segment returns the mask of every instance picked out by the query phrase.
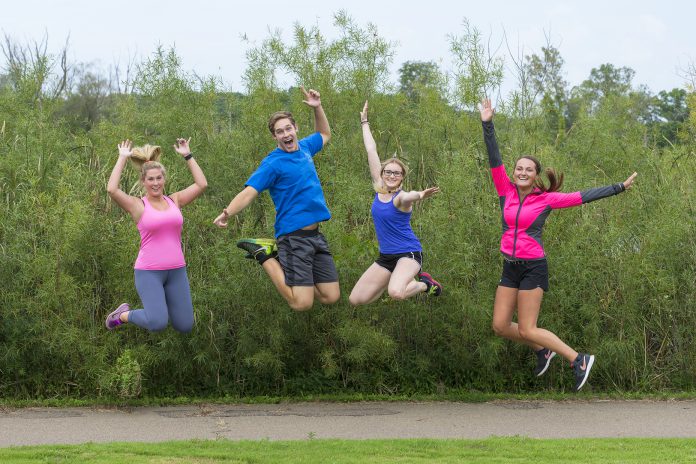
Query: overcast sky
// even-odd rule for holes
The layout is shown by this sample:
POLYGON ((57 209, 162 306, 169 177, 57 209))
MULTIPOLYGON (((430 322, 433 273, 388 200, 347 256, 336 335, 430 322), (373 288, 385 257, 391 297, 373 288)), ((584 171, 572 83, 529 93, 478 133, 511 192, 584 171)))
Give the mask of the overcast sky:
POLYGON ((234 2, 205 0, 189 1, 122 0, 107 2, 96 0, 3 0, 0 12, 0 28, 5 35, 21 42, 39 40, 47 33, 50 50, 57 51, 69 35, 70 58, 74 61, 98 63, 103 69, 117 62, 123 64, 131 57, 144 58, 151 54, 158 44, 175 47, 183 62, 183 68, 201 75, 218 75, 232 90, 243 91, 241 76, 246 66, 245 53, 251 45, 240 38, 244 35, 257 46, 269 35, 269 29, 280 29, 290 40, 293 24, 297 22, 308 27, 317 24, 325 37, 334 38, 337 32, 333 25, 333 15, 343 7, 359 26, 375 23, 382 38, 398 43, 392 69, 393 81, 397 81, 397 70, 405 60, 436 61, 446 70, 451 69, 448 34, 461 35, 464 17, 497 45, 506 33, 511 48, 523 50, 524 54, 538 53, 548 37, 565 60, 566 81, 575 86, 588 77, 591 69, 605 63, 629 67, 636 71, 634 84, 645 84, 654 92, 685 85, 679 71, 696 61, 696 2, 667 0, 661 2, 644 0, 525 1, 445 0, 410 1, 351 0, 347 1, 265 0, 234 2))

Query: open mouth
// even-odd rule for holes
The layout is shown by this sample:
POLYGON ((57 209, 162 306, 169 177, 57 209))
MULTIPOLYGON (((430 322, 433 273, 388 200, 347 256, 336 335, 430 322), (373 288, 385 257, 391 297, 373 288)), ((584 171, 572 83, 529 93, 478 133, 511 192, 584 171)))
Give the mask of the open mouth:
POLYGON ((286 148, 292 148, 294 145, 294 138, 290 137, 292 138, 284 139, 283 138, 283 143, 286 148))

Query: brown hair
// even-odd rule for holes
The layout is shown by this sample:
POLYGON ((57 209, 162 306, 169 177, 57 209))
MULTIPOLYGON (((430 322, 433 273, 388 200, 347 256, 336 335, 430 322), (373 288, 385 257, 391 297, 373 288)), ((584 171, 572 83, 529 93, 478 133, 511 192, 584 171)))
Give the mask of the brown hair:
POLYGON ((280 111, 273 113, 269 119, 268 124, 269 131, 274 135, 274 131, 276 122, 280 120, 285 118, 289 119, 292 124, 296 129, 297 126, 292 113, 285 111, 280 111))
POLYGON ((400 188, 403 184, 403 182, 408 173, 408 166, 398 158, 393 157, 381 163, 380 178, 379 182, 373 185, 374 190, 379 193, 390 193, 386 188, 384 183, 381 177, 387 165, 394 163, 400 166, 403 172, 402 174, 400 188))
POLYGON ((563 183, 564 177, 563 173, 557 173, 555 169, 551 168, 546 168, 544 171, 549 181, 548 188, 545 184, 540 175, 542 168, 540 161, 533 156, 529 155, 520 156, 514 165, 516 166, 520 159, 527 159, 531 161, 535 164, 535 169, 537 176, 535 180, 535 186, 544 192, 553 192, 560 191, 563 183))

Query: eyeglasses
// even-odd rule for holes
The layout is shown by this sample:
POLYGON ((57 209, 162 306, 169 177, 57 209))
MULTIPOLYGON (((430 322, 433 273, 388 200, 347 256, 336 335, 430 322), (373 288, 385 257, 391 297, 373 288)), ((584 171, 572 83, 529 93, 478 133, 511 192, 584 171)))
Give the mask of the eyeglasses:
POLYGON ((402 176, 404 172, 398 171, 384 170, 382 174, 386 177, 392 176, 397 178, 402 176))

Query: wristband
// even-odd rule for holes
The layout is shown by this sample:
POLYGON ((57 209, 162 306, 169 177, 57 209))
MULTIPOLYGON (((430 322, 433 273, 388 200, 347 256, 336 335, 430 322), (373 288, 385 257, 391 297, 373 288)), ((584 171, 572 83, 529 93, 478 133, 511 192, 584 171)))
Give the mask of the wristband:
POLYGON ((184 156, 184 160, 188 161, 189 160, 193 157, 193 153, 189 153, 188 155, 184 156))
POLYGON ((361 121, 361 125, 368 124, 369 122, 369 120, 363 120, 365 121, 361 121))

